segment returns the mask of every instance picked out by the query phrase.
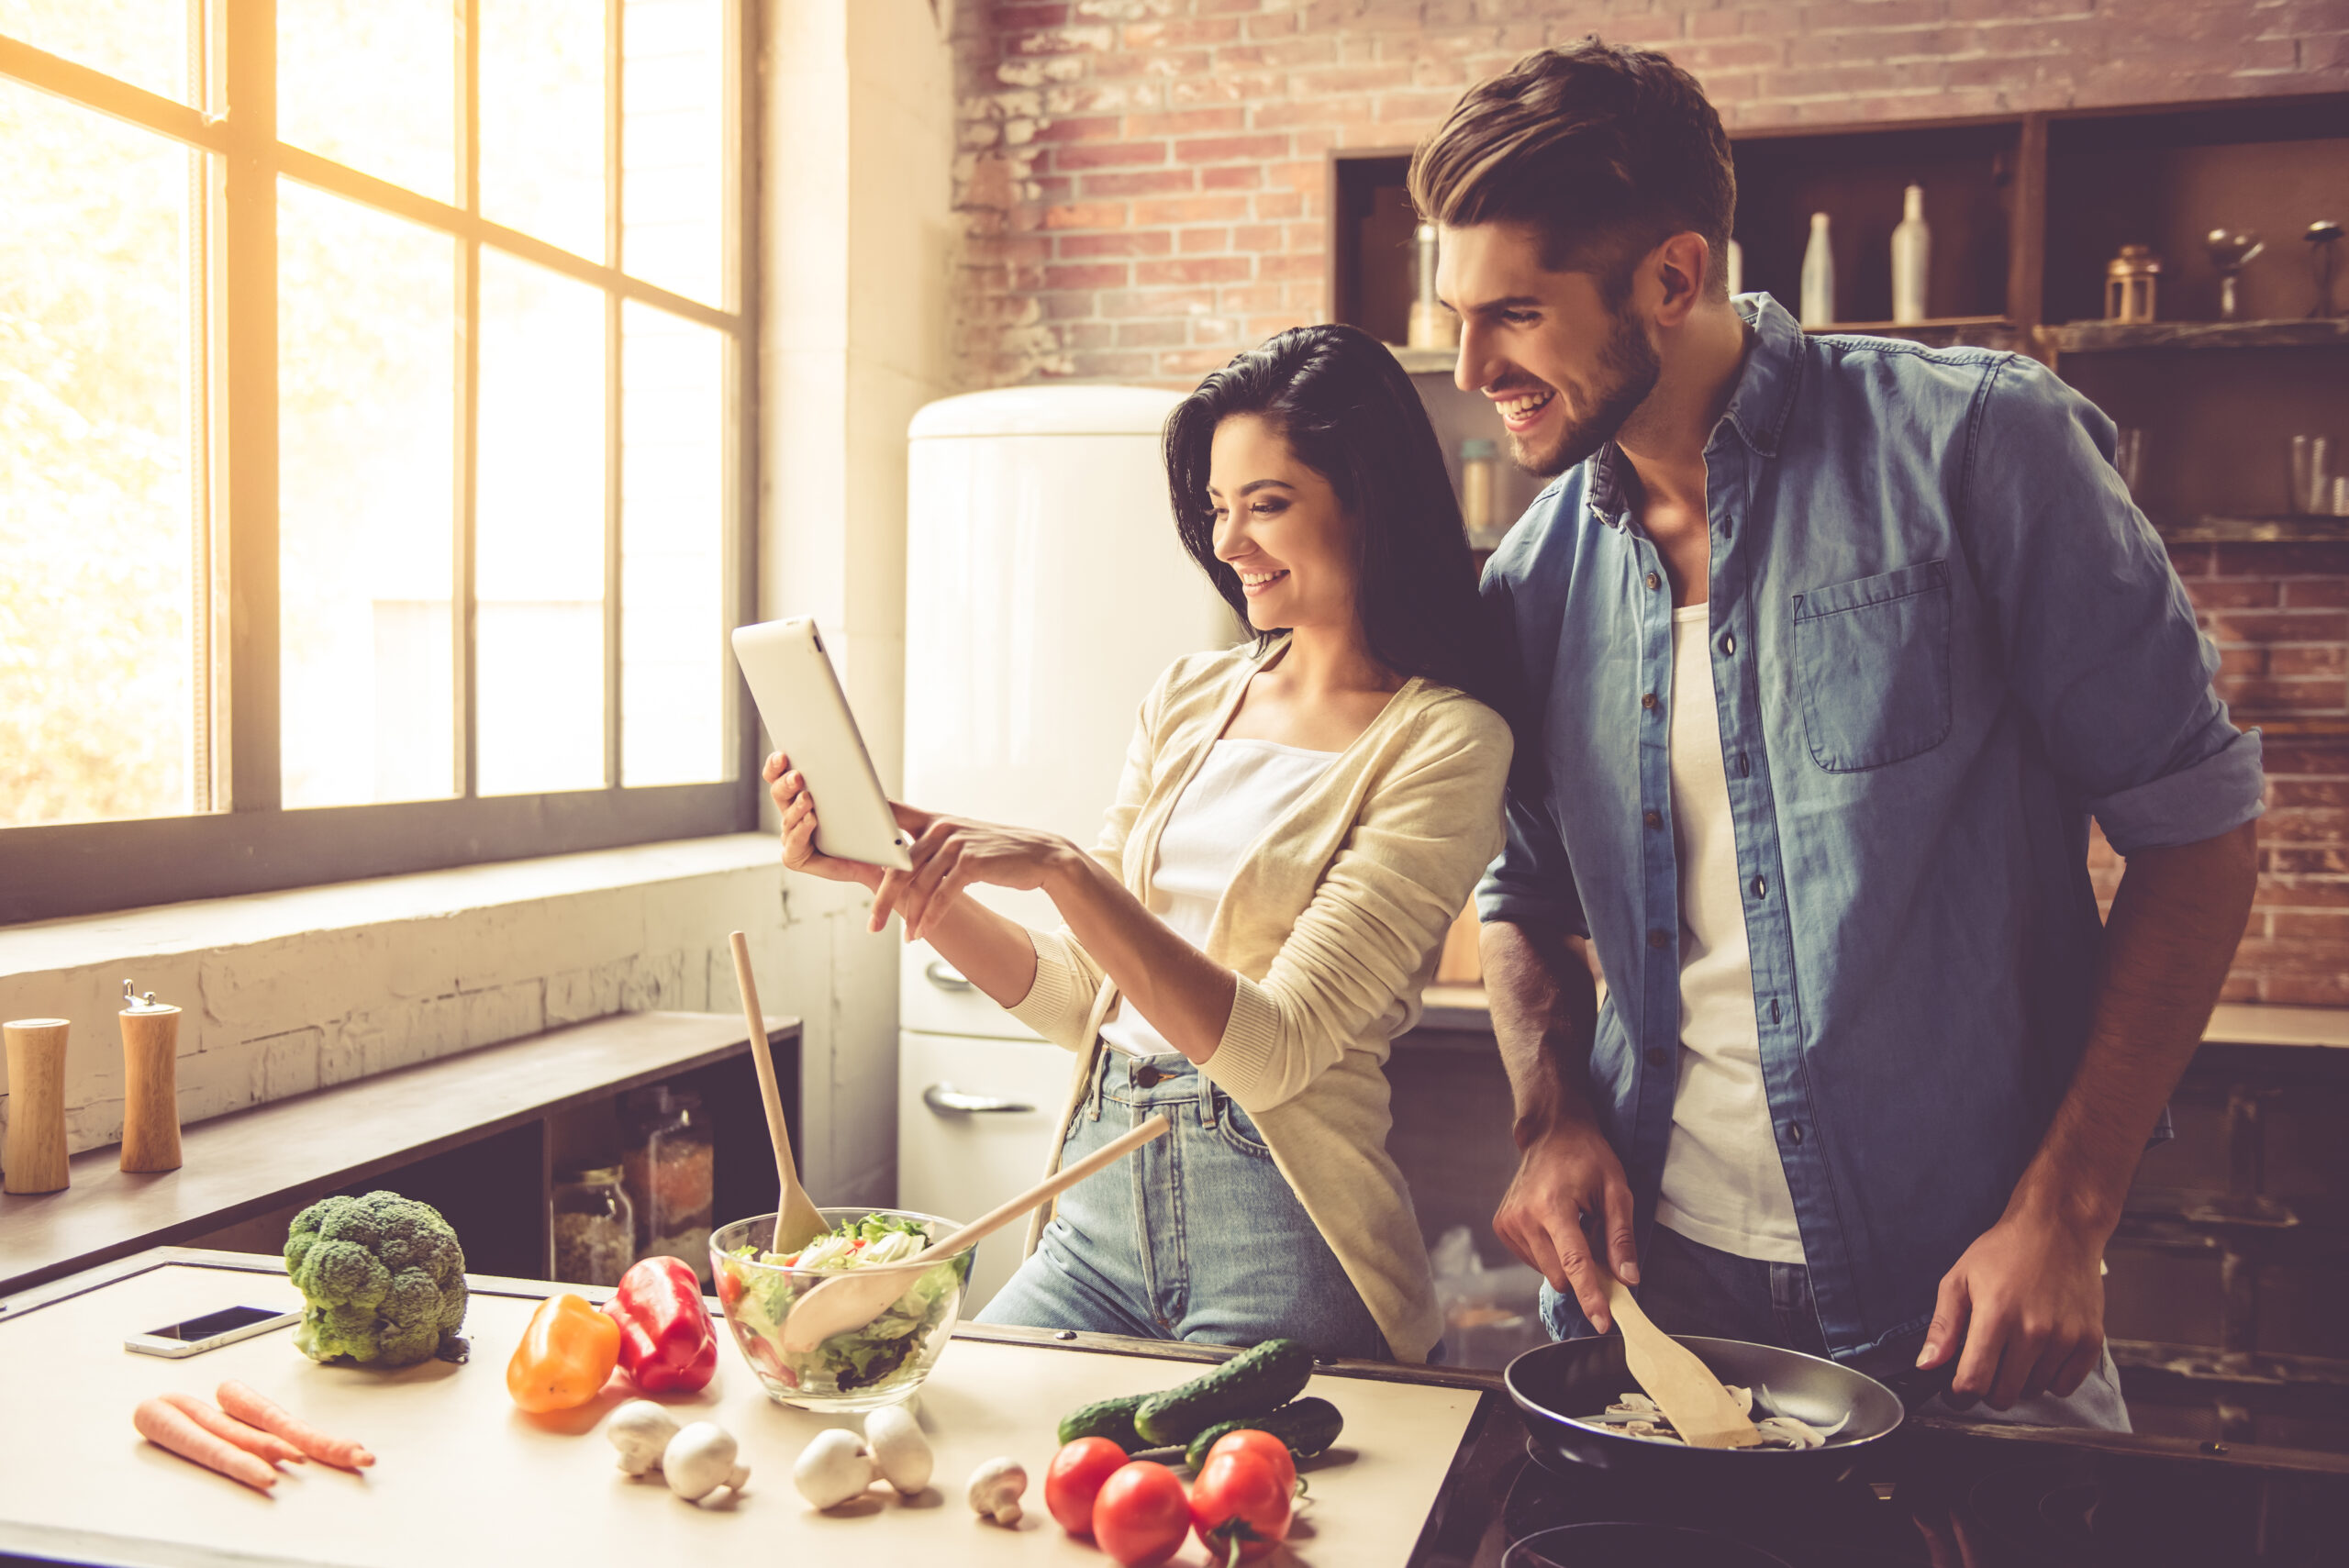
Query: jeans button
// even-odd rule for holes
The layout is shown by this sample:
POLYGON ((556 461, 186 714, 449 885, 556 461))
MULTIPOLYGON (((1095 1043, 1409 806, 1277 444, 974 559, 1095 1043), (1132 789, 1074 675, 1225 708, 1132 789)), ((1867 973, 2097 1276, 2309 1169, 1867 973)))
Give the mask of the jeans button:
POLYGON ((1163 1075, 1157 1068, 1147 1064, 1140 1064, 1134 1069, 1133 1079, 1137 1085, 1145 1089, 1154 1086, 1163 1075))

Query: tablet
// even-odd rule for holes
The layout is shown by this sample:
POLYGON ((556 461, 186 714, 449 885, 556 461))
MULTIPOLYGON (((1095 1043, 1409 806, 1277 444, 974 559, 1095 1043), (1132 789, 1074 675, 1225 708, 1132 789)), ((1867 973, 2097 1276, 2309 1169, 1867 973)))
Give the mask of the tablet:
POLYGON ((820 817, 814 848, 831 857, 910 871, 910 839, 897 825, 812 617, 804 617, 738 627, 731 634, 732 648, 770 738, 806 781, 820 817))

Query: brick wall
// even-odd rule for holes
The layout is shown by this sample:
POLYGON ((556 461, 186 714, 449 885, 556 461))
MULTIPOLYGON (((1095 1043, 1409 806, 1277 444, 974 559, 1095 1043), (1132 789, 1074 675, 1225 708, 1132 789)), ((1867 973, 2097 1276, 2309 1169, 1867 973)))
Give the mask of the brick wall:
MULTIPOLYGON (((2264 736, 2267 812, 2261 823, 2260 892, 2225 991, 2225 1000, 2300 1005, 2349 1006, 2349 739, 2308 740, 2283 733, 2264 736)), ((2218 687, 2243 722, 2349 721, 2349 544, 2175 546, 2171 557, 2222 658, 2218 687)), ((2121 872, 2119 862, 2099 837, 2091 858, 2100 896, 2109 901, 2121 872)))
MULTIPOLYGON (((1074 377, 1188 386, 1239 349, 1288 326, 1325 319, 1325 155, 1332 147, 1408 146, 1431 128, 1466 87, 1532 49, 1587 35, 1661 48, 1697 74, 1731 127, 1934 117, 2349 88, 2349 0, 963 0, 956 19, 959 143, 954 201, 966 233, 954 304, 958 373, 972 387, 1074 377)), ((2261 896, 2228 991, 2231 999, 2349 1005, 2349 745, 2270 738, 2261 896)), ((2247 715, 2349 717, 2349 548, 2266 547, 2181 550, 2177 562, 2225 655, 2227 696, 2247 715)), ((2108 895, 2119 867, 2099 844, 2098 873, 2108 895)))

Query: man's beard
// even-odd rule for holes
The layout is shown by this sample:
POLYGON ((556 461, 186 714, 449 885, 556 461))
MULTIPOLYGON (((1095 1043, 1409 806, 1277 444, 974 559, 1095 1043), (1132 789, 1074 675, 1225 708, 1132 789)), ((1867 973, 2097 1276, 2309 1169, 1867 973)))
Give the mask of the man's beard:
POLYGON ((1586 460, 1614 438, 1653 390, 1661 373, 1658 356, 1629 310, 1609 315, 1611 328, 1600 360, 1595 386, 1568 385, 1557 389, 1558 398, 1570 396, 1573 408, 1588 411, 1578 420, 1568 418, 1545 448, 1531 447, 1524 438, 1511 436, 1511 457, 1519 466, 1543 478, 1555 477, 1586 460))

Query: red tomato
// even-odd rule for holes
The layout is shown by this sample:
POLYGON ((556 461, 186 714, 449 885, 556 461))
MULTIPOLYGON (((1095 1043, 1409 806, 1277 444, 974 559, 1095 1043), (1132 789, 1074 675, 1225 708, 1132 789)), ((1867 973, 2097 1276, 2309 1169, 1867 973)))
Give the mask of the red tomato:
POLYGON ((1165 1562, 1182 1545, 1192 1523, 1191 1509, 1180 1480, 1166 1466, 1149 1461, 1130 1461, 1105 1480, 1095 1501, 1091 1523, 1095 1540, 1123 1568, 1149 1568, 1165 1562))
POLYGON ((1250 1561, 1271 1552, 1286 1535, 1290 1523, 1293 1484, 1285 1485, 1278 1473, 1259 1455, 1242 1451, 1211 1455, 1202 1468, 1191 1492, 1190 1513, 1200 1540, 1219 1561, 1230 1561, 1234 1542, 1238 1543, 1237 1560, 1250 1561))
POLYGON ((1291 1493, 1296 1491, 1297 1472, 1294 1457, 1286 1443, 1271 1433, 1252 1429, 1241 1429, 1226 1434, 1210 1447, 1208 1459, 1225 1452, 1242 1451, 1255 1454, 1272 1466, 1291 1493))
POLYGON ((1067 1532, 1085 1539, 1092 1536, 1095 1501, 1108 1478, 1128 1462, 1126 1452, 1110 1440, 1097 1436, 1078 1439, 1062 1447, 1049 1467, 1043 1485, 1047 1509, 1067 1532))

